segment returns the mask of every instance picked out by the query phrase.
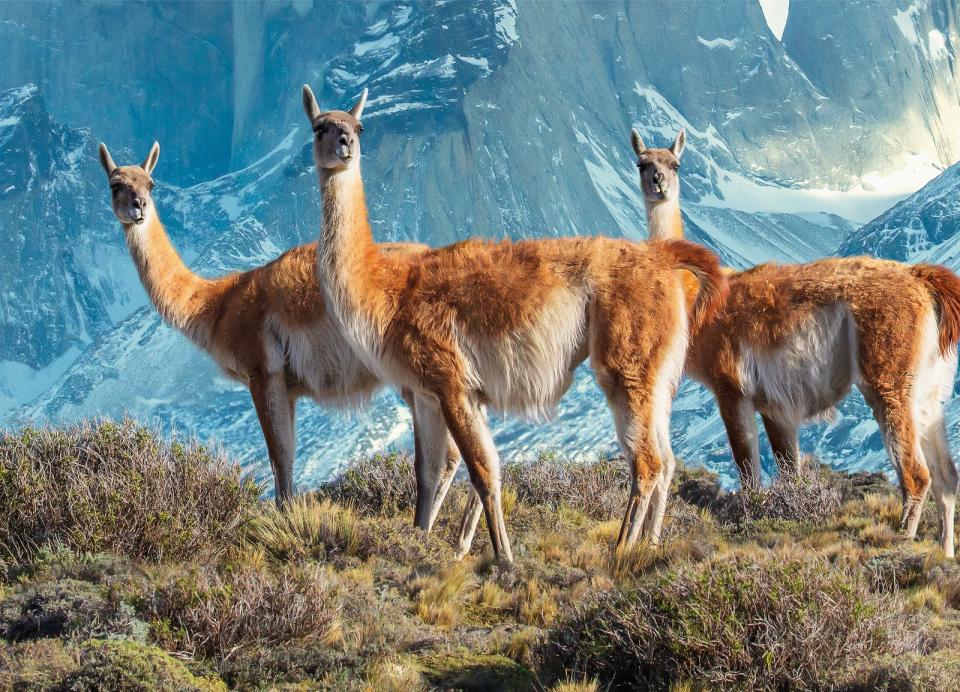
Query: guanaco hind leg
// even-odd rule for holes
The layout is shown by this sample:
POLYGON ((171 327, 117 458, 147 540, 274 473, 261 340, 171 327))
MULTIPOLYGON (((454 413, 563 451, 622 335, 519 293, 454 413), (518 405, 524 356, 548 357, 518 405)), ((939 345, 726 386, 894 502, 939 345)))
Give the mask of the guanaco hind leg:
POLYGON ((502 508, 500 477, 500 460, 481 406, 464 396, 451 396, 440 404, 449 430, 466 463, 472 484, 479 497, 487 523, 495 556, 499 560, 510 563, 513 559, 502 508))

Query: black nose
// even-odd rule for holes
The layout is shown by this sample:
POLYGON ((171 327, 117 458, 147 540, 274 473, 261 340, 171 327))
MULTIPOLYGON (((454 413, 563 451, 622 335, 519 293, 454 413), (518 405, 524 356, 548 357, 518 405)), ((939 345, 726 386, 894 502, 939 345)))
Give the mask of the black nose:
POLYGON ((339 135, 338 140, 338 144, 343 145, 349 145, 349 138, 345 133, 344 135, 343 133, 339 135))
POLYGON ((658 171, 654 174, 653 178, 654 182, 659 183, 661 183, 664 179, 664 177, 662 173, 658 171))
POLYGON ((139 197, 134 197, 132 201, 134 208, 138 209, 142 209, 143 207, 143 200, 139 197))

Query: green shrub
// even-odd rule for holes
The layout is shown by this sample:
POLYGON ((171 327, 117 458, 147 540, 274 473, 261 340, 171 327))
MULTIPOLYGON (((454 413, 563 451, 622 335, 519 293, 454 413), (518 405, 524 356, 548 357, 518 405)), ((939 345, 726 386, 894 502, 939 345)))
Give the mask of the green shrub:
POLYGON ((206 692, 226 691, 226 687, 221 680, 213 677, 201 677, 193 674, 182 662, 156 647, 126 640, 104 641, 91 640, 80 648, 80 667, 65 678, 59 688, 65 692, 97 692, 101 690, 140 692, 164 692, 168 690, 206 692))
POLYGON ((580 608, 553 631, 545 653, 547 660, 565 672, 597 678, 620 689, 662 687, 678 681, 695 680, 704 686, 779 689, 816 687, 837 679, 839 675, 872 657, 899 652, 915 645, 916 635, 906 626, 900 599, 873 594, 858 573, 835 568, 819 560, 789 560, 773 553, 755 560, 743 556, 729 557, 663 574, 630 590, 603 593, 595 603, 580 608))
POLYGON ((100 586, 70 579, 62 579, 55 582, 48 582, 27 586, 0 602, 0 636, 9 641, 18 641, 55 637, 75 639, 115 637, 131 637, 145 639, 148 629, 145 623, 137 618, 134 609, 100 586))
POLYGON ((39 639, 0 646, 0 690, 16 690, 20 692, 48 690, 55 689, 63 678, 78 668, 78 656, 75 648, 66 646, 62 640, 52 639, 39 639))
POLYGON ((220 553, 233 541, 237 529, 256 507, 259 490, 233 463, 195 443, 165 442, 149 429, 127 420, 120 423, 88 422, 69 428, 28 428, 0 433, 0 549, 18 559, 27 559, 42 545, 57 544, 79 551, 104 552, 151 561, 193 559, 220 553))
POLYGON ((237 568, 220 573, 211 569, 200 569, 157 587, 145 606, 154 623, 154 636, 168 647, 223 659, 230 658, 238 649, 264 645, 273 646, 292 641, 337 641, 341 634, 337 593, 319 567, 311 566, 304 568, 289 568, 275 574, 260 570, 237 568))

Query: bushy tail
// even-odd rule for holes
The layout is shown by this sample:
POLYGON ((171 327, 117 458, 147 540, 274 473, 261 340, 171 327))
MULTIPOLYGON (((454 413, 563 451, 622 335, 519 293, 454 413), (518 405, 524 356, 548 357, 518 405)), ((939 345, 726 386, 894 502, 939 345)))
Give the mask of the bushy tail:
POLYGON ((651 249, 659 255, 670 259, 676 268, 688 270, 695 275, 699 283, 699 290, 695 299, 691 319, 691 332, 695 333, 721 309, 726 300, 729 288, 727 275, 721 266, 718 257, 707 248, 685 240, 672 239, 650 242, 651 249))
POLYGON ((939 306, 939 346, 941 354, 945 355, 951 347, 960 341, 960 276, 942 265, 919 264, 910 267, 910 273, 924 283, 930 293, 939 306))

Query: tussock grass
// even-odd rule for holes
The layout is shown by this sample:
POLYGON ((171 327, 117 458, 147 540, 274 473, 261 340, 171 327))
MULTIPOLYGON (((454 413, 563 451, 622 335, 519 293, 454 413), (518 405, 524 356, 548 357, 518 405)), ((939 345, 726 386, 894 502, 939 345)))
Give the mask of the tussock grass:
POLYGON ((270 506, 246 526, 245 536, 250 546, 261 549, 270 560, 278 564, 301 561, 309 559, 318 560, 335 553, 352 555, 358 552, 361 540, 358 522, 350 508, 335 504, 329 500, 321 500, 309 494, 293 499, 282 511, 270 506))
POLYGON ((200 556, 217 556, 231 547, 238 528, 255 512, 260 489, 224 456, 197 444, 163 441, 154 431, 128 420, 117 423, 104 421, 63 428, 27 428, 0 433, 0 550, 15 559, 27 558, 44 545, 59 545, 81 551, 110 552, 132 558, 152 561, 194 559, 200 556))

